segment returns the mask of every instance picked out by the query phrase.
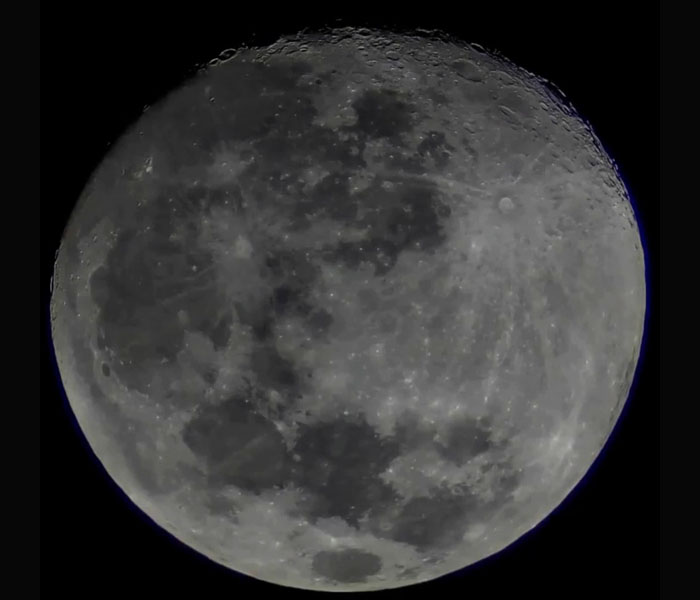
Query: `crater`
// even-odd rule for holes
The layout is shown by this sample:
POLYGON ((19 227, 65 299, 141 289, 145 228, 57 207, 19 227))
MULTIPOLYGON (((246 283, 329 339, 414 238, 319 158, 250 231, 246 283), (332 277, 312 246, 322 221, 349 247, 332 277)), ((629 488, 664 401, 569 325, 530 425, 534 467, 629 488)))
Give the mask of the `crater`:
POLYGON ((509 196, 504 196, 499 199, 498 205, 499 211, 504 214, 508 214, 512 212, 515 208, 515 203, 509 196))
POLYGON ((484 77, 481 69, 472 62, 468 60, 460 60, 452 61, 451 65, 455 70, 458 73, 465 79, 470 82, 477 83, 482 82, 484 77))
POLYGON ((358 583, 365 582, 367 578, 380 572, 382 566, 382 562, 379 556, 363 550, 351 548, 345 548, 336 550, 325 550, 316 554, 312 561, 312 568, 314 572, 329 580, 341 583, 358 583))

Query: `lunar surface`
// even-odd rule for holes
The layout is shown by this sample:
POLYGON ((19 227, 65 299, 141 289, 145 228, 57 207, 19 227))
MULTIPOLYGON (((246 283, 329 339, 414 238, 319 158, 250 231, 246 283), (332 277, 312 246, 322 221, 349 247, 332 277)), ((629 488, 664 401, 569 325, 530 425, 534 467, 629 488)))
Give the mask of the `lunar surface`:
POLYGON ((297 588, 341 591, 392 588, 436 578, 492 555, 517 540, 558 506, 591 466, 611 432, 628 395, 640 349, 645 309, 644 259, 637 224, 623 182, 590 128, 549 84, 489 51, 429 34, 406 35, 345 29, 287 37, 268 47, 227 52, 150 109, 118 141, 91 178, 68 223, 56 260, 52 299, 52 333, 62 381, 74 413, 97 458, 138 507, 172 535, 213 560, 255 578, 297 588))

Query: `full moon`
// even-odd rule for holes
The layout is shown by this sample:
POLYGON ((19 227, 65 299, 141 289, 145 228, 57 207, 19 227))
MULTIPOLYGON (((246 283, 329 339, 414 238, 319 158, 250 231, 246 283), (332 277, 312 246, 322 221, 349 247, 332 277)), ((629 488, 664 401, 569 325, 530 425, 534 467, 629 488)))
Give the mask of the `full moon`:
POLYGON ((588 124, 549 83, 482 48, 431 34, 402 35, 362 29, 336 29, 284 38, 271 45, 226 51, 150 109, 117 141, 91 177, 66 226, 55 264, 51 309, 54 349, 69 404, 96 457, 136 506, 167 532, 212 560, 254 578, 296 588, 337 591, 394 588, 433 579, 484 559, 515 542, 556 508, 590 468, 613 429, 628 395, 641 347, 646 299, 644 255, 631 202, 614 165, 588 124))

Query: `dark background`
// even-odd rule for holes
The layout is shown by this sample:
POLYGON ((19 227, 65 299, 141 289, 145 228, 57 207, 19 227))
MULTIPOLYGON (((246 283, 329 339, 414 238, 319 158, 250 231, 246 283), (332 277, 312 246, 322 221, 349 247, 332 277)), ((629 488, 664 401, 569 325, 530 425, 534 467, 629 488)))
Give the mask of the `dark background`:
POLYGON ((400 18, 367 10, 341 16, 316 8, 282 14, 277 6, 264 4, 255 15, 231 2, 229 10, 198 3, 180 10, 165 6, 133 4, 53 6, 42 9, 42 154, 51 159, 42 161, 41 241, 42 339, 41 392, 41 584, 50 597, 67 592, 75 599, 99 597, 188 597, 195 595, 253 593, 306 597, 313 593, 274 586, 235 574, 192 551, 158 528, 126 499, 91 453, 64 398, 50 351, 47 310, 51 269, 64 224, 89 175, 121 132, 139 116, 144 106, 155 102, 200 64, 239 43, 269 44, 282 34, 325 25, 364 25, 406 30, 417 27, 437 29, 499 51, 521 66, 554 82, 589 122, 617 164, 633 198, 647 253, 649 288, 648 318, 644 348, 630 400, 602 455, 580 485, 548 519, 508 549, 458 573, 428 583, 374 595, 417 598, 431 593, 488 594, 492 599, 514 594, 543 598, 576 597, 658 597, 659 533, 658 215, 659 205, 659 107, 657 7, 639 2, 633 15, 620 3, 587 2, 583 11, 541 4, 536 10, 499 4, 491 9, 433 7, 435 14, 400 6, 400 18))

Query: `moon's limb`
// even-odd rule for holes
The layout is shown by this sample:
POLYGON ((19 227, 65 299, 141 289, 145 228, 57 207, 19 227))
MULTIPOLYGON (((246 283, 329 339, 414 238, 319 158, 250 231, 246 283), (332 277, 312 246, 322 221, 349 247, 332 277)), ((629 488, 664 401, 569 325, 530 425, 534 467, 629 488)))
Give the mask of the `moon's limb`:
POLYGON ((430 579, 479 560, 508 545, 546 516, 584 475, 607 438, 627 396, 639 351, 645 306, 644 267, 639 234, 623 187, 592 133, 533 76, 473 48, 406 37, 346 34, 282 41, 266 51, 248 50, 205 72, 147 113, 99 167, 70 220, 57 261, 52 311, 54 337, 61 373, 72 407, 98 458, 139 507, 180 539, 222 564, 264 580, 311 589, 379 589, 430 579))

